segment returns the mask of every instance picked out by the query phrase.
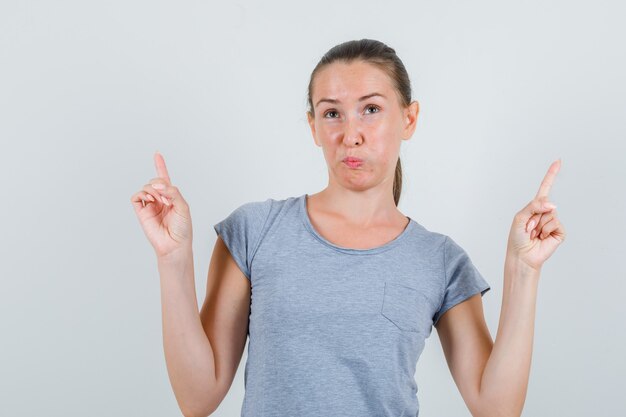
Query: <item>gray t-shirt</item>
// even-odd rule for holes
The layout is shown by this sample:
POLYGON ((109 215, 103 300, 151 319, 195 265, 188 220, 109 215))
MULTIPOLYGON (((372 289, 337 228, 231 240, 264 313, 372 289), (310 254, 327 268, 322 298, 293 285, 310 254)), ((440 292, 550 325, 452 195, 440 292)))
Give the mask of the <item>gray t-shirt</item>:
POLYGON ((334 245, 319 234, 312 225, 306 209, 306 194, 281 200, 270 199, 242 204, 214 227, 242 271, 251 282, 248 355, 244 373, 245 393, 241 417, 341 416, 346 417, 415 417, 419 413, 418 389, 414 378, 416 364, 434 325, 442 314, 455 305, 478 293, 484 295, 491 287, 472 263, 467 253, 448 236, 430 231, 412 219, 400 235, 384 245, 368 249, 352 249, 334 245))

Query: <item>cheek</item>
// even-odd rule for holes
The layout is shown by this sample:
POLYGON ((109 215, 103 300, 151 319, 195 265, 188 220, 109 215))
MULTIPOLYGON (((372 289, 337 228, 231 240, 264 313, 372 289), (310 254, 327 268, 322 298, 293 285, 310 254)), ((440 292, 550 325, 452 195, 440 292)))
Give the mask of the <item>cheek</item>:
POLYGON ((383 123, 372 124, 366 127, 366 138, 369 137, 371 142, 375 143, 375 146, 380 153, 391 153, 395 150, 392 142, 394 142, 398 136, 398 132, 393 124, 387 122, 383 123))
POLYGON ((321 123, 318 130, 320 136, 323 138, 334 138, 342 134, 342 128, 339 123, 321 123))
POLYGON ((376 157, 376 165, 378 170, 386 172, 390 170, 395 170, 397 164, 398 156, 398 149, 396 149, 396 145, 389 143, 383 142, 392 140, 388 138, 377 143, 377 148, 375 153, 376 157))

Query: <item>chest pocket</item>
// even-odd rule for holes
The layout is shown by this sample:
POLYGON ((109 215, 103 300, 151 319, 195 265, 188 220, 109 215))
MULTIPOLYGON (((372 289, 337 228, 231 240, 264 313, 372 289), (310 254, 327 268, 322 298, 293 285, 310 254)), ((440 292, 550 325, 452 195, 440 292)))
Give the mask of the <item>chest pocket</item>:
POLYGON ((395 283, 385 282, 381 314, 395 325, 401 330, 411 332, 417 332, 424 331, 424 323, 429 321, 427 304, 427 299, 421 292, 416 289, 395 283))

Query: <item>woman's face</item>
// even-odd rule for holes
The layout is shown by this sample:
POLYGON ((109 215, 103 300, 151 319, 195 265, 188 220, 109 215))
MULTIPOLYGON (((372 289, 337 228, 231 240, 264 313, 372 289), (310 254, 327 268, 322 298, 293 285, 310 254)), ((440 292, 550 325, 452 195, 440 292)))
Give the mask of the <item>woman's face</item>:
POLYGON ((354 61, 350 64, 336 62, 322 69, 316 76, 313 83, 312 102, 314 107, 315 117, 307 112, 307 116, 316 145, 322 147, 329 170, 330 180, 339 182, 344 187, 355 190, 363 190, 382 184, 392 189, 401 140, 408 140, 413 133, 419 108, 417 101, 413 101, 407 109, 402 107, 391 80, 385 72, 370 64, 360 61, 354 61), (351 166, 342 161, 349 156, 364 160, 359 166, 351 166))

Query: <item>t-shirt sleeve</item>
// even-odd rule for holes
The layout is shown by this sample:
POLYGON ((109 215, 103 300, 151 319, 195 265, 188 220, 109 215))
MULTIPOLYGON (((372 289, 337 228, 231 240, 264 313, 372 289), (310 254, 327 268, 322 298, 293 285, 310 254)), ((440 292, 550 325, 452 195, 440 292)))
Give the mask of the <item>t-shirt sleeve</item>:
POLYGON ((440 317, 449 309, 478 293, 482 296, 490 289, 490 286, 483 276, 473 264, 467 252, 461 247, 451 238, 446 236, 443 246, 444 254, 445 288, 444 296, 441 306, 433 318, 433 326, 437 323, 440 317))
POLYGON ((221 237, 228 249, 231 255, 248 280, 251 280, 251 271, 252 261, 260 243, 264 227, 269 214, 272 201, 270 198, 264 201, 257 201, 245 203, 234 210, 224 219, 213 226, 216 233, 221 237))

